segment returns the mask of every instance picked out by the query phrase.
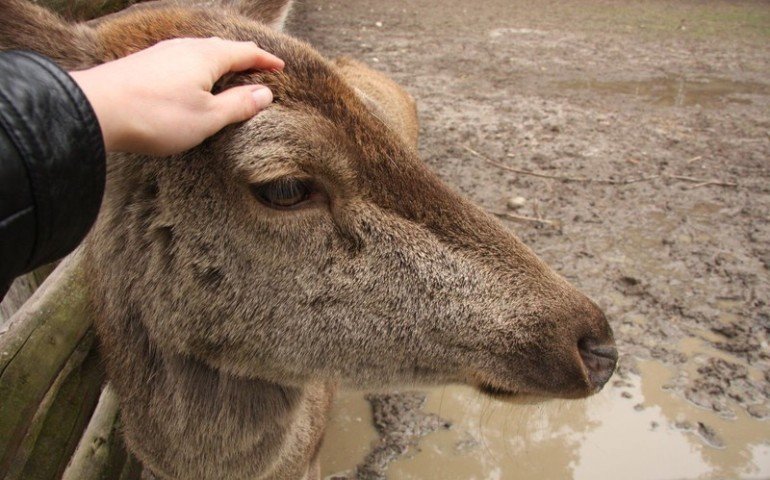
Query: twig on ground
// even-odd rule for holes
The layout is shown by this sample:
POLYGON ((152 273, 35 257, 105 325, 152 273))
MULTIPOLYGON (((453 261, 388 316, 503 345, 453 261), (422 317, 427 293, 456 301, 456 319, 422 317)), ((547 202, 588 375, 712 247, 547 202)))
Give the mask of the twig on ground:
POLYGON ((706 186, 718 186, 736 188, 738 185, 734 183, 718 181, 704 181, 685 189, 689 190, 694 189, 706 186))
POLYGON ((661 178, 661 175, 649 175, 651 176, 633 178, 619 181, 615 181, 599 179, 595 180, 599 183, 609 183, 616 184, 625 185, 652 180, 659 178, 661 178))
POLYGON ((564 180, 568 181, 583 182, 591 181, 590 179, 582 177, 569 177, 539 173, 527 170, 517 169, 492 160, 479 153, 466 145, 463 145, 464 149, 485 161, 499 168, 521 174, 534 176, 542 178, 564 180))
POLYGON ((702 156, 698 155, 686 161, 688 162, 685 163, 690 164, 702 159, 702 156))
POLYGON ((535 223, 547 225, 554 227, 558 227, 560 226, 559 222, 554 221, 541 218, 530 217, 526 216, 518 215, 506 212, 501 212, 491 211, 491 213, 499 217, 504 218, 521 223, 535 223))
POLYGON ((698 184, 690 188, 698 188, 704 186, 711 185, 729 187, 736 187, 739 185, 737 183, 724 181, 716 179, 710 179, 712 180, 679 175, 666 175, 666 177, 674 179, 694 183, 698 184))
POLYGON ((648 181, 660 178, 665 178, 689 182, 698 184, 688 189, 699 188, 705 186, 718 186, 735 188, 739 185, 734 182, 730 182, 717 179, 705 179, 679 175, 665 174, 643 176, 635 178, 618 180, 603 178, 571 177, 572 176, 553 175, 515 168, 490 159, 464 144, 464 149, 488 163, 501 169, 524 175, 535 176, 535 177, 572 182, 597 183, 619 185, 627 185, 640 182, 648 181))

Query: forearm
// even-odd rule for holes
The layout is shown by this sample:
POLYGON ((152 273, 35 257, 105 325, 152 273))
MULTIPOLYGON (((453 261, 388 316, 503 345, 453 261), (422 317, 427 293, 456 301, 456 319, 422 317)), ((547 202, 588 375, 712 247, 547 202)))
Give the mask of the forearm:
POLYGON ((75 248, 89 230, 98 212, 104 188, 105 168, 105 153, 100 129, 95 116, 83 93, 68 75, 43 57, 25 52, 0 53, 0 294, 14 277, 65 255, 75 248))

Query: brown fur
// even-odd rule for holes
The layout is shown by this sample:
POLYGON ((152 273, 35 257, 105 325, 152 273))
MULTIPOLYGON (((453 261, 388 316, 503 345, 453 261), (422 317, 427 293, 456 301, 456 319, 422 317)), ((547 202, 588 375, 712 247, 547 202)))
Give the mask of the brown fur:
MULTIPOLYGON (((230 75, 217 87, 259 81, 272 87, 276 103, 246 123, 230 126, 196 149, 161 161, 133 155, 114 155, 109 162, 108 185, 102 213, 85 246, 99 334, 111 381, 120 397, 127 445, 160 478, 292 479, 318 476, 316 452, 336 383, 365 388, 405 384, 464 382, 498 392, 566 397, 584 397, 602 386, 591 383, 578 351, 577 343, 588 338, 605 345, 613 339, 602 311, 549 268, 499 222, 444 185, 416 156, 417 123, 412 98, 389 80, 348 59, 330 63, 305 44, 265 27, 259 19, 275 23, 275 15, 260 16, 260 4, 275 13, 276 2, 232 3, 218 9, 156 4, 94 22, 91 27, 67 25, 34 6, 0 0, 0 18, 10 13, 34 25, 19 38, 0 22, 0 47, 20 45, 47 53, 52 44, 35 36, 50 28, 80 66, 118 57, 173 36, 210 36, 253 41, 287 61, 285 72, 230 75), (255 200, 249 186, 285 176, 313 179, 321 188, 310 203, 294 211, 273 211, 255 200)), ((70 58, 59 48, 57 58, 70 58)))
POLYGON ((89 29, 67 24, 59 17, 49 11, 24 0, 0 0, 0 50, 21 49, 30 49, 43 53, 57 61, 63 68, 70 69, 82 68, 98 64, 99 60, 95 37, 89 29))

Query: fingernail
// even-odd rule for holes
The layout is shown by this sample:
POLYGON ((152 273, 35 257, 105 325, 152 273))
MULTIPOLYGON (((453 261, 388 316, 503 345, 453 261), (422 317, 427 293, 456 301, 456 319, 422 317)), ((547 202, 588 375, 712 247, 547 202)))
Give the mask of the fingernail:
POLYGON ((273 100, 273 95, 271 91, 268 87, 263 86, 259 85, 251 93, 252 96, 259 110, 266 108, 273 100))

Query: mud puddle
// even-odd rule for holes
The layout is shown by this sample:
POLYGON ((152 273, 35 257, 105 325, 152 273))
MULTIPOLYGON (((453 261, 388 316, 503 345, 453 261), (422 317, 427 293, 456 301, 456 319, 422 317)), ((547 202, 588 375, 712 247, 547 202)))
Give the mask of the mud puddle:
MULTIPOLYGON (((725 478, 757 479, 770 477, 770 422, 752 420, 739 408, 734 419, 726 419, 695 405, 665 389, 676 373, 656 360, 638 362, 639 375, 630 374, 595 397, 584 401, 553 401, 538 405, 511 405, 490 400, 468 387, 453 386, 429 390, 425 410, 450 421, 453 427, 424 436, 418 449, 409 449, 405 455, 391 464, 386 474, 387 478, 401 480, 440 478, 445 479, 594 479, 598 478, 653 479, 680 478, 684 479, 725 478)), ((362 393, 345 393, 337 401, 321 455, 323 478, 331 478, 336 474, 350 475, 364 458, 378 436, 371 422, 370 408, 362 393)))
POLYGON ((722 78, 709 77, 695 78, 688 78, 677 76, 666 76, 645 80, 610 81, 586 80, 577 80, 556 82, 556 88, 560 90, 570 90, 575 91, 586 90, 598 95, 614 94, 618 95, 631 95, 656 106, 669 107, 679 107, 699 105, 712 108, 729 103, 751 104, 755 96, 770 96, 770 85, 758 82, 738 81, 722 78))

